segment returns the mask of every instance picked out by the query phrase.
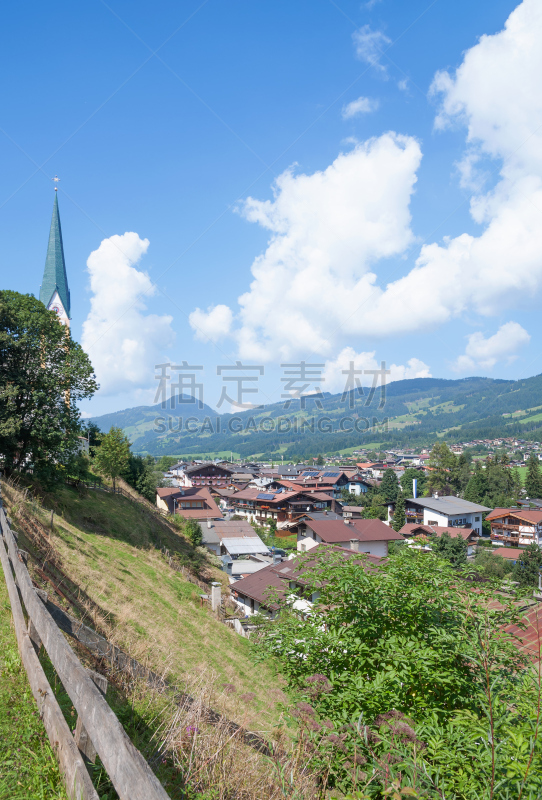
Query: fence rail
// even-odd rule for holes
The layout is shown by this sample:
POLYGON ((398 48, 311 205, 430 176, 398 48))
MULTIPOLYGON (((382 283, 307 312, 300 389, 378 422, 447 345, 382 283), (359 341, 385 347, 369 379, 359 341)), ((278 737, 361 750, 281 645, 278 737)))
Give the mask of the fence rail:
POLYGON ((36 646, 43 645, 78 715, 80 751, 88 753, 90 743, 99 756, 121 800, 167 800, 168 796, 142 755, 134 746, 97 685, 97 676, 93 676, 83 666, 62 634, 34 587, 1 504, 0 496, 0 557, 10 599, 19 649, 24 666, 50 741, 57 755, 68 794, 74 800, 98 800, 98 796, 92 784, 82 756, 64 718, 38 659, 32 641, 36 646), (28 631, 25 625, 23 611, 17 587, 29 619, 28 631))

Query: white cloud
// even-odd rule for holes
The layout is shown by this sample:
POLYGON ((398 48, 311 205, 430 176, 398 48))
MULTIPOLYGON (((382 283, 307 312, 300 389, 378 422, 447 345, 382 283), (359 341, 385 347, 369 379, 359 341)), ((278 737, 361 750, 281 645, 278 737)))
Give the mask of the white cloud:
MULTIPOLYGON (((350 152, 341 154, 326 170, 309 175, 286 171, 274 182, 274 200, 260 201, 249 197, 241 210, 245 218, 269 230, 272 234, 266 251, 256 258, 252 266, 253 281, 249 290, 239 298, 239 326, 232 332, 237 340, 240 357, 257 361, 292 358, 295 354, 316 352, 330 356, 343 333, 348 335, 365 329, 364 321, 368 308, 357 311, 373 294, 375 276, 370 270, 372 263, 402 252, 414 241, 410 225, 409 202, 421 156, 418 144, 414 139, 390 133, 358 145, 350 152)), ((192 319, 205 334, 216 328, 216 316, 231 319, 223 309, 218 316, 216 309, 198 310, 192 319)))
MULTIPOLYGON (((374 375, 367 371, 381 370, 382 361, 375 358, 375 351, 356 353, 353 347, 345 347, 334 360, 327 360, 323 375, 322 390, 337 393, 347 389, 358 388, 357 380, 363 386, 373 386, 374 375), (356 383, 347 387, 346 383, 349 378, 348 372, 356 383), (362 370, 363 374, 355 375, 351 372, 352 364, 355 370, 362 370)), ((390 374, 385 377, 386 383, 405 379, 431 377, 430 367, 418 358, 410 358, 406 365, 386 364, 385 368, 390 370, 390 374)), ((380 386, 380 379, 377 385, 380 386)))
POLYGON ((209 341, 214 342, 230 334, 233 318, 232 310, 226 305, 221 304, 216 306, 208 308, 206 312, 197 307, 189 316, 189 322, 195 333, 196 338, 202 341, 209 341))
MULTIPOLYGON (((461 165, 463 185, 472 190, 471 215, 482 231, 477 236, 467 233, 423 246, 414 267, 406 275, 387 283, 376 275, 380 259, 404 254, 414 239, 410 225, 409 204, 422 154, 416 140, 392 132, 356 145, 351 152, 341 154, 327 169, 307 176, 288 171, 275 182, 273 200, 261 201, 250 198, 243 207, 245 217, 270 231, 268 247, 252 264, 253 280, 248 291, 238 299, 240 308, 232 331, 243 359, 266 360, 313 353, 329 358, 357 336, 389 337, 435 329, 453 318, 498 315, 505 309, 533 304, 542 289, 542 94, 539 90, 539 77, 542 73, 542 3, 538 0, 525 0, 511 14, 502 32, 484 37, 468 51, 455 74, 438 73, 431 91, 441 99, 436 126, 458 124, 467 126, 467 148, 461 165), (496 187, 483 194, 479 163, 498 158, 500 171, 496 187)), ((362 29, 370 42, 371 31, 362 29)))
POLYGON ((369 25, 364 25, 353 33, 353 37, 357 58, 372 66, 384 75, 387 68, 380 63, 380 58, 391 43, 391 41, 383 32, 371 29, 369 25))
POLYGON ((453 368, 459 372, 466 372, 478 367, 489 371, 497 362, 505 360, 509 363, 513 362, 517 357, 517 351, 528 344, 531 338, 527 331, 516 322, 509 322, 502 325, 494 335, 487 338, 480 332, 476 332, 467 336, 468 342, 464 354, 458 357, 453 368))
POLYGON ((174 335, 171 325, 172 317, 167 315, 146 314, 145 298, 155 294, 155 288, 147 274, 134 267, 148 250, 149 242, 131 231, 121 235, 115 235, 102 241, 98 249, 91 253, 87 262, 92 294, 90 311, 83 325, 82 345, 92 361, 103 394, 111 394, 141 387, 148 387, 154 383, 155 364, 163 360, 164 351, 173 343, 174 335))
POLYGON ((398 81, 397 85, 400 90, 406 92, 409 90, 409 79, 406 77, 398 81))
POLYGON ((342 110, 342 118, 346 120, 364 114, 373 112, 377 110, 379 106, 379 100, 362 96, 344 106, 342 110))

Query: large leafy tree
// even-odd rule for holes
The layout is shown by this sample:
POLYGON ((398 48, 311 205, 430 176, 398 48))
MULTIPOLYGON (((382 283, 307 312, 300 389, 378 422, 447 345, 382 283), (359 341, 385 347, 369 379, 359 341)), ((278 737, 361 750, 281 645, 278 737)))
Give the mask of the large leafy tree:
POLYGON ((527 462, 527 473, 525 481, 525 490, 528 498, 537 499, 542 498, 542 475, 538 458, 533 454, 531 454, 527 462))
POLYGON ((98 469, 102 474, 112 480, 114 490, 116 487, 116 482, 117 478, 126 475, 128 471, 130 460, 130 443, 128 437, 124 435, 122 429, 112 426, 108 434, 103 435, 100 446, 96 449, 95 462, 98 469))
POLYGON ((77 401, 93 396, 97 386, 90 360, 79 344, 73 341, 67 328, 61 325, 53 312, 47 310, 40 301, 29 295, 24 295, 11 291, 0 291, 0 451, 6 472, 33 470, 37 477, 49 482, 65 475, 68 465, 73 463, 78 451, 81 428, 77 401))
POLYGON ((406 787, 416 786, 417 797, 498 800, 521 796, 522 785, 529 790, 522 795, 534 799, 542 788, 542 746, 538 739, 537 690, 528 658, 505 630, 521 616, 513 598, 497 594, 501 582, 472 583, 476 570, 455 568, 432 553, 423 555, 404 547, 378 567, 330 549, 306 555, 297 593, 314 600, 310 615, 295 612, 292 592, 269 594, 280 610, 278 617, 264 625, 256 643, 257 658, 275 657, 279 669, 301 701, 294 715, 307 730, 314 731, 314 762, 345 795, 355 786, 365 788, 360 797, 382 798, 389 795, 393 777, 406 787))
POLYGON ((432 537, 430 543, 432 548, 440 557, 445 559, 455 566, 465 565, 467 560, 468 547, 467 542, 461 536, 451 537, 448 531, 444 531, 441 537, 432 537))

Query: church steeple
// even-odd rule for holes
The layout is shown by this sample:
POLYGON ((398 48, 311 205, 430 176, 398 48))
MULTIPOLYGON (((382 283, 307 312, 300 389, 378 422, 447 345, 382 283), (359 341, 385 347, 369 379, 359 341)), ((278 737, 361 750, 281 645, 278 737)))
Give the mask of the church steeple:
POLYGON ((43 278, 40 290, 39 300, 50 310, 55 310, 62 322, 69 325, 70 313, 70 298, 65 263, 61 228, 58 204, 58 197, 55 186, 55 197, 48 246, 43 278))

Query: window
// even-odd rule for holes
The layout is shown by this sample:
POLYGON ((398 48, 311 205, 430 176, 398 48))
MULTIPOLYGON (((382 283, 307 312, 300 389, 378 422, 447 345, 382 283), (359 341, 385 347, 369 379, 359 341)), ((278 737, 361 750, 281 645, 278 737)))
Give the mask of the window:
POLYGON ((477 516, 474 518, 475 522, 479 522, 480 520, 480 516, 477 516))
POLYGON ((434 520, 429 520, 427 524, 430 525, 438 525, 438 521, 434 520))

